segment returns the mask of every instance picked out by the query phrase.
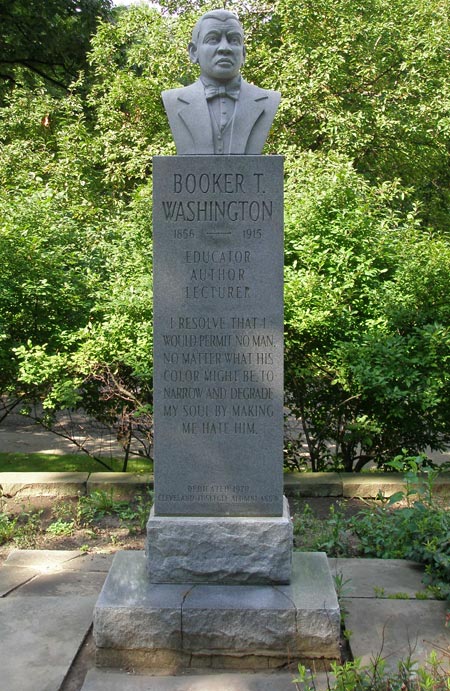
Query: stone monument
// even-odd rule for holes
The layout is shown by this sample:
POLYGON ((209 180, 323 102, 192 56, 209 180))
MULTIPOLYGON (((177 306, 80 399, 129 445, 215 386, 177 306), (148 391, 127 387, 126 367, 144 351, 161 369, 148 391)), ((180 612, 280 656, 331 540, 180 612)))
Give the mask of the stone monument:
POLYGON ((117 555, 95 609, 94 628, 99 665, 151 667, 208 666, 249 668, 274 667, 290 660, 336 660, 339 650, 339 610, 325 554, 292 554, 292 527, 283 485, 283 157, 260 155, 280 100, 280 94, 248 84, 239 73, 245 58, 244 33, 236 15, 219 9, 203 15, 194 27, 189 48, 190 59, 200 66, 200 80, 189 86, 164 92, 162 96, 178 155, 153 158, 154 315, 154 428, 155 503, 148 522, 146 553, 122 552, 117 555))

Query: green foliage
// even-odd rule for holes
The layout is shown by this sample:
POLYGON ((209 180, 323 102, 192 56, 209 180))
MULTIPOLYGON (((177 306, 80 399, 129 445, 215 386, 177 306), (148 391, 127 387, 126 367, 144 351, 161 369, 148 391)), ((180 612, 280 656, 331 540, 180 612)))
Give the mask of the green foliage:
POLYGON ((347 528, 344 512, 339 507, 335 508, 331 505, 330 510, 330 514, 326 522, 327 531, 322 535, 317 543, 317 549, 321 551, 326 551, 330 556, 341 557, 347 554, 349 550, 349 535, 347 528))
POLYGON ((345 503, 330 506, 329 512, 326 518, 322 520, 315 515, 308 503, 302 506, 300 511, 295 511, 293 518, 294 548, 303 551, 324 551, 331 557, 348 557, 353 556, 355 550, 352 544, 349 522, 345 515, 345 503))
POLYGON ((125 525, 129 527, 130 532, 145 532, 151 509, 153 505, 154 497, 153 491, 149 490, 148 492, 142 495, 138 495, 134 504, 125 509, 120 511, 118 515, 125 525))
POLYGON ((108 491, 104 490, 96 490, 90 493, 89 495, 80 497, 79 501, 82 508, 81 511, 82 516, 91 520, 104 517, 106 515, 111 515, 117 513, 127 508, 127 502, 123 501, 119 501, 114 498, 114 490, 112 489, 108 491))
POLYGON ((450 249, 446 239, 422 233, 416 214, 393 211, 397 198, 405 194, 396 183, 372 186, 342 157, 305 154, 287 162, 286 205, 286 268, 285 272, 286 384, 288 405, 302 423, 314 470, 334 469, 359 470, 370 461, 383 463, 407 448, 409 453, 418 453, 428 445, 435 449, 443 448, 449 440, 449 367, 448 296, 450 289, 450 249))
MULTIPOLYGON (((80 100, 74 97, 60 103, 42 93, 16 89, 10 99, 10 108, 0 111, 0 178, 1 182, 0 201, 2 273, 0 279, 0 352, 2 391, 7 390, 17 375, 17 356, 13 348, 33 345, 51 352, 57 360, 50 365, 56 368, 59 361, 56 352, 73 331, 83 326, 94 301, 94 293, 104 277, 101 240, 108 232, 108 207, 103 200, 94 200, 98 189, 98 178, 87 174, 87 150, 87 133, 80 100), (40 125, 41 116, 50 106, 54 107, 55 131, 49 131, 40 125)), ((39 362, 28 378, 30 385, 38 384, 42 376, 39 362)))
POLYGON ((316 518, 309 504, 307 502, 299 511, 296 507, 293 519, 294 549, 298 548, 304 551, 312 551, 315 547, 317 541, 327 530, 326 524, 316 518))
POLYGON ((0 545, 1 545, 13 539, 16 531, 17 518, 13 518, 8 515, 2 511, 0 511, 0 545))
POLYGON ((52 88, 66 88, 76 76, 79 70, 86 66, 86 55, 91 37, 100 18, 105 19, 110 15, 111 0, 79 0, 75 3, 71 0, 11 0, 0 5, 0 93, 8 86, 18 83, 35 84, 43 80, 52 88))
POLYGON ((275 6, 253 54, 255 73, 263 64, 284 96, 270 144, 287 155, 286 205, 286 380, 288 403, 303 426, 314 470, 333 469, 360 470, 370 460, 381 464, 404 449, 416 454, 428 445, 437 450, 449 442, 448 304, 450 256, 447 236, 429 233, 427 225, 446 232, 448 228, 448 84, 444 48, 449 25, 439 20, 444 5, 439 1, 365 4, 333 0, 310 4, 281 0, 275 6))
POLYGON ((117 500, 113 491, 97 490, 86 496, 79 496, 77 500, 61 500, 52 505, 50 521, 43 516, 43 511, 23 506, 19 515, 15 516, 6 512, 0 506, 0 545, 11 542, 21 548, 34 548, 41 543, 43 537, 59 538, 72 537, 77 532, 81 532, 84 539, 88 537, 92 540, 96 539, 99 529, 107 525, 112 532, 111 541, 116 539, 113 526, 125 526, 129 535, 140 534, 144 532, 153 502, 153 492, 149 491, 139 494, 131 500, 117 500))
POLYGON ((20 515, 16 517, 5 516, 4 523, 6 527, 3 537, 4 542, 12 540, 18 548, 29 549, 34 547, 38 536, 41 530, 41 521, 43 510, 36 510, 31 507, 27 507, 23 506, 20 515))
POLYGON ((16 397, 42 398, 45 412, 42 422, 51 426, 55 410, 81 406, 112 427, 124 443, 124 470, 127 466, 131 434, 138 433, 143 455, 147 456, 151 439, 150 414, 152 365, 151 240, 151 188, 146 184, 134 194, 127 207, 118 199, 129 185, 128 177, 120 189, 116 179, 110 180, 104 166, 106 138, 95 133, 85 114, 86 105, 76 93, 62 100, 53 99, 43 91, 32 91, 16 88, 9 98, 9 108, 0 113, 1 178, 0 211, 2 222, 0 241, 3 270, 0 280, 0 388, 16 397), (40 122, 44 113, 50 113, 45 126, 40 122))
POLYGON ((434 499, 433 484, 438 472, 424 468, 425 480, 417 475, 417 462, 411 461, 407 481, 407 490, 403 493, 397 493, 377 507, 361 511, 357 516, 350 520, 349 525, 358 537, 362 553, 365 557, 410 559, 425 565, 424 583, 432 588, 436 596, 450 600, 450 510, 439 506, 434 499), (402 500, 408 501, 406 506, 398 505, 402 500))
MULTIPOLYGON (((382 465, 403 451, 414 456, 428 446, 438 450, 450 441, 449 338, 450 251, 448 237, 448 92, 446 0, 379 0, 367 3, 333 0, 305 3, 289 0, 238 3, 233 1, 226 6, 238 11, 246 30, 248 53, 243 76, 264 87, 280 89, 284 97, 265 151, 286 157, 286 395, 291 412, 301 420, 313 470, 331 468, 360 471, 370 460, 382 465)), ((152 291, 151 192, 152 156, 175 153, 160 96, 162 90, 191 82, 199 72, 188 61, 186 47, 195 18, 216 3, 199 0, 163 1, 161 11, 140 6, 116 11, 110 22, 107 0, 49 3, 37 17, 36 2, 14 1, 0 31, 5 38, 0 57, 17 86, 5 89, 0 121, 0 389, 14 406, 24 399, 43 402, 42 423, 51 428, 58 409, 82 408, 114 430, 123 447, 123 469, 136 442, 144 458, 152 454, 152 291), (41 55, 45 79, 29 76, 40 70, 36 56, 41 55), (71 85, 68 93, 48 87, 54 82, 71 85), (25 62, 18 67, 18 56, 26 48, 25 62), (31 26, 36 29, 34 41, 27 41, 31 26)), ((289 438, 286 445, 287 460, 294 466, 301 462, 297 440, 289 438)))
MULTIPOLYGON (((116 195, 133 194, 138 184, 146 183, 151 173, 151 156, 175 152, 160 95, 162 90, 176 85, 182 58, 180 52, 185 53, 186 37, 180 35, 178 25, 163 19, 157 11, 139 7, 131 7, 127 12, 122 14, 114 24, 103 23, 93 40, 90 58, 93 84, 87 99, 96 123, 96 134, 101 141, 103 152, 103 168, 106 178, 113 186, 116 195)), ((187 52, 183 62, 187 64, 187 52)))
MULTIPOLYGON (((397 672, 387 671, 385 659, 380 656, 368 665, 363 665, 360 658, 341 664, 332 663, 332 671, 334 678, 333 682, 328 681, 328 691, 384 691, 388 689, 392 691, 448 691, 448 676, 444 660, 433 650, 424 665, 417 665, 412 658, 400 661, 397 672)), ((298 673, 293 682, 299 691, 317 691, 316 674, 299 663, 298 673)))
MULTIPOLYGON (((349 519, 345 515, 345 505, 331 506, 329 514, 325 520, 319 520, 308 505, 293 515, 294 548, 309 551, 325 551, 331 557, 355 557, 412 560, 425 565, 424 584, 428 587, 423 596, 450 600, 450 511, 445 503, 436 498, 434 486, 440 471, 419 464, 417 460, 411 459, 407 461, 409 470, 406 474, 406 491, 393 494, 389 499, 380 497, 349 519)), ((377 590, 375 596, 383 596, 382 588, 377 590)), ((402 592, 394 596, 403 598, 402 592)))
POLYGON ((56 536, 69 536, 73 533, 74 527, 74 521, 66 521, 58 519, 50 524, 47 528, 46 532, 51 535, 56 536))
POLYGON ((279 0, 271 21, 278 39, 273 48, 260 46, 261 59, 280 66, 275 83, 285 95, 278 133, 288 147, 326 151, 339 151, 353 161, 357 169, 375 184, 380 180, 400 179, 404 187, 414 186, 418 200, 427 199, 428 208, 423 210, 424 217, 445 229, 448 210, 448 179, 447 152, 449 91, 445 50, 449 28, 442 18, 447 2, 441 0, 356 2, 344 0, 323 0, 313 3, 299 3, 292 0, 279 0))
POLYGON ((103 490, 92 491, 89 495, 80 497, 76 511, 77 520, 78 524, 89 524, 107 515, 116 516, 127 526, 131 532, 143 532, 145 528, 153 502, 153 492, 150 491, 144 494, 138 494, 132 503, 128 501, 115 499, 114 490, 109 491, 103 490))

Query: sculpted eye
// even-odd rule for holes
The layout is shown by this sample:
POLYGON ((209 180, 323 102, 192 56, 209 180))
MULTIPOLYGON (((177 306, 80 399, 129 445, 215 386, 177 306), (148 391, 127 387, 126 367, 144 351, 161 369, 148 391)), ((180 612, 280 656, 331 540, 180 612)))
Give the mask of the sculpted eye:
POLYGON ((210 34, 206 36, 204 40, 205 43, 216 43, 220 40, 218 35, 214 34, 210 34))

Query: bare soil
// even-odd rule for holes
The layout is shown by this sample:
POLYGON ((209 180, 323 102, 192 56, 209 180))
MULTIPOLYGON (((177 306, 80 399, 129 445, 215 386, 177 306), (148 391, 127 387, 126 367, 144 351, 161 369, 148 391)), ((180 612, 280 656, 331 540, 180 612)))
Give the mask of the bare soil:
MULTIPOLYGON (((145 535, 132 520, 128 525, 116 515, 107 515, 97 518, 85 525, 75 526, 71 535, 54 535, 46 532, 49 526, 57 520, 55 516, 55 509, 62 501, 53 497, 33 497, 31 501, 8 499, 3 502, 2 510, 11 516, 19 516, 18 528, 14 539, 0 546, 0 567, 10 552, 14 549, 69 550, 80 550, 92 553, 98 552, 111 553, 125 549, 140 550, 144 548, 145 535), (27 516, 30 512, 36 517, 37 531, 29 530, 25 527, 27 521, 27 516)), ((63 503, 76 505, 76 500, 69 500, 65 499, 63 503)))
MULTIPOLYGON (((0 566, 14 548, 27 549, 58 550, 83 550, 91 553, 100 552, 113 553, 122 549, 137 550, 144 549, 145 533, 135 521, 125 521, 115 514, 96 518, 85 525, 76 526, 70 535, 53 535, 47 532, 48 527, 57 520, 58 508, 62 503, 73 504, 74 511, 77 500, 62 500, 51 497, 33 497, 32 500, 16 499, 6 499, 0 508, 9 515, 20 516, 15 539, 0 546, 0 566), (27 517, 30 513, 35 516, 36 530, 28 530, 24 527, 27 522, 27 517)), ((330 517, 330 508, 339 509, 347 518, 356 514, 368 503, 355 499, 324 498, 313 498, 290 499, 291 514, 295 520, 298 515, 301 522, 305 511, 311 511, 313 517, 322 521, 330 517)))

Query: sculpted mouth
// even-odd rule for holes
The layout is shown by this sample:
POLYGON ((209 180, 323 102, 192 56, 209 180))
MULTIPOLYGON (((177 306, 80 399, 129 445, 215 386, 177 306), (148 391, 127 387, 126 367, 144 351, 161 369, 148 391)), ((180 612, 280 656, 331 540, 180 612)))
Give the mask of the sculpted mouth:
POLYGON ((218 65, 229 66, 233 65, 233 61, 228 59, 221 59, 217 61, 217 63, 218 65))

